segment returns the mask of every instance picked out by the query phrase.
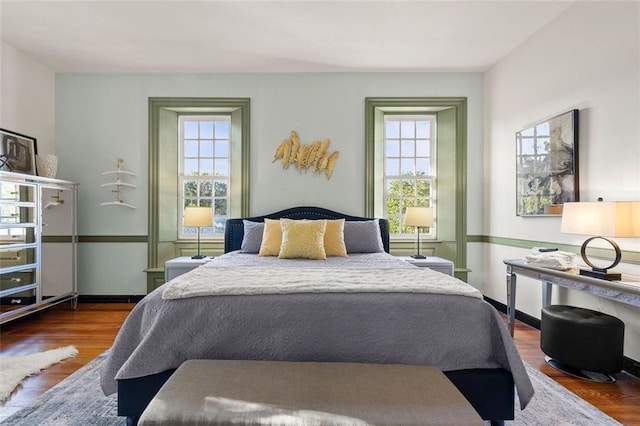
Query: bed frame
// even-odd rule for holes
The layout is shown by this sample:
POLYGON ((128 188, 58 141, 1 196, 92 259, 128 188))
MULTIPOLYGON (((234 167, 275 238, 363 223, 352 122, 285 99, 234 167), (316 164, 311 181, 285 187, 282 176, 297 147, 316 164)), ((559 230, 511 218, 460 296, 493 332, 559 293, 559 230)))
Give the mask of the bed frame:
MULTIPOLYGON (((513 377, 510 372, 502 368, 494 369, 484 368, 449 371, 443 372, 467 399, 484 420, 490 420, 492 425, 498 425, 514 418, 514 403, 515 397, 513 377)), ((127 417, 127 425, 135 425, 143 411, 164 383, 173 373, 175 369, 156 374, 132 379, 118 380, 118 415, 127 417)), ((263 222, 265 218, 274 219, 284 218, 297 219, 344 219, 348 221, 360 221, 371 220, 371 218, 353 216, 318 207, 294 207, 262 216, 258 216, 244 219, 257 222, 263 222)), ((225 228, 225 253, 240 249, 244 233, 243 218, 228 219, 225 228)), ((389 253, 389 227, 387 219, 379 219, 379 223, 384 250, 389 253)))
MULTIPOLYGON (((273 219, 277 219, 284 218, 298 220, 344 219, 347 221, 361 221, 372 220, 368 218, 347 215, 323 208, 315 207, 295 207, 266 215, 247 218, 228 219, 225 225, 225 253, 240 249, 244 234, 244 229, 243 220, 247 220, 255 222, 264 222, 264 218, 273 219)), ((378 219, 384 249, 388 254, 389 250, 389 227, 387 219, 378 219)))

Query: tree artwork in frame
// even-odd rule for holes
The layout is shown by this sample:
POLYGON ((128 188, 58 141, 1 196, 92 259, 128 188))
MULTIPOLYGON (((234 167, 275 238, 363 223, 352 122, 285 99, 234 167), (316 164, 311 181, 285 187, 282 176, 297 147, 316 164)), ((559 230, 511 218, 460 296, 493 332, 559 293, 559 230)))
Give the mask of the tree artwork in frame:
POLYGON ((0 128, 0 170, 32 175, 36 175, 36 156, 37 152, 36 143, 36 139, 25 135, 0 128))
POLYGON ((579 201, 578 181, 578 124, 579 110, 575 109, 549 119, 538 122, 527 128, 516 133, 517 216, 561 215, 564 202, 579 201))

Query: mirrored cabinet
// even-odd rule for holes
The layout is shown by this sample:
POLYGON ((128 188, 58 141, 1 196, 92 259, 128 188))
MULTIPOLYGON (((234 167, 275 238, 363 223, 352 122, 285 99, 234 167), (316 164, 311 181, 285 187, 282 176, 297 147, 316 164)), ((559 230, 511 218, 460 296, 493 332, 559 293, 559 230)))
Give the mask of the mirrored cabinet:
POLYGON ((77 298, 77 184, 67 181, 8 172, 0 172, 0 324, 64 301, 70 301, 74 309, 77 298))

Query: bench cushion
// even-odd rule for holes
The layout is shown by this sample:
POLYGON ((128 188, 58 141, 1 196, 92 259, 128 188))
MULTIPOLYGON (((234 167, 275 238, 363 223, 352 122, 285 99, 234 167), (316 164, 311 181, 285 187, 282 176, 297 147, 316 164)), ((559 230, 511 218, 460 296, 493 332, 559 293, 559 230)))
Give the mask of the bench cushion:
POLYGON ((155 396, 140 418, 140 425, 186 425, 209 424, 259 425, 272 424, 303 425, 416 425, 447 424, 484 425, 483 421, 466 400, 439 369, 427 366, 340 363, 227 360, 190 360, 181 365, 155 396))

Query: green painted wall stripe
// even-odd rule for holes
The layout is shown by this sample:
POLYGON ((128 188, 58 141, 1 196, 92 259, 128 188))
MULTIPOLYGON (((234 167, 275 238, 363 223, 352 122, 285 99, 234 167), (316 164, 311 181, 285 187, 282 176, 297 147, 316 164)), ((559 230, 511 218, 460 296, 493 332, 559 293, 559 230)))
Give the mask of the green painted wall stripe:
POLYGON ((69 235, 49 235, 45 236, 42 236, 42 242, 45 243, 68 243, 72 242, 72 237, 69 235))
POLYGON ((82 243, 148 243, 148 235, 83 235, 79 237, 79 242, 82 243))
MULTIPOLYGON (((528 240, 480 235, 469 235, 467 241, 471 243, 487 243, 527 249, 534 247, 556 247, 560 250, 580 254, 580 246, 547 241, 528 240)), ((613 249, 596 248, 589 247, 589 257, 608 259, 614 258, 613 249)), ((640 252, 627 250, 622 250, 622 262, 633 264, 640 264, 640 252)))

